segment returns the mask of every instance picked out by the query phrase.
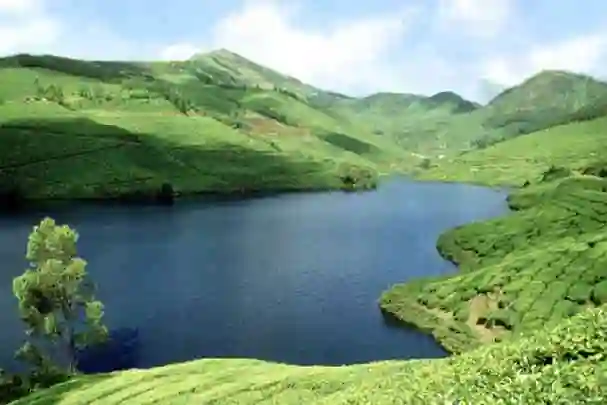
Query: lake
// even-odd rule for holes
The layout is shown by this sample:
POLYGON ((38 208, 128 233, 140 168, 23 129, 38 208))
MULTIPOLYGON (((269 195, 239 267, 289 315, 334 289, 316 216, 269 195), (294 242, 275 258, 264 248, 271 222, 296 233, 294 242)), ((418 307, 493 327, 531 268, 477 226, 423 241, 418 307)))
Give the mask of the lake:
POLYGON ((247 357, 298 364, 348 364, 396 358, 429 358, 447 355, 431 336, 411 328, 395 328, 385 321, 376 302, 382 292, 393 284, 418 277, 450 273, 457 269, 436 253, 436 240, 441 232, 458 225, 507 213, 506 192, 471 185, 426 183, 395 179, 383 183, 378 190, 365 193, 304 193, 236 201, 185 200, 171 207, 151 206, 83 205, 43 210, 0 219, 0 367, 9 364, 23 334, 11 285, 13 277, 23 272, 27 235, 44 214, 76 228, 80 235, 79 254, 88 261, 89 274, 98 286, 98 296, 106 306, 106 324, 113 329, 129 327, 139 330, 139 354, 137 366, 142 368, 205 357, 247 357))

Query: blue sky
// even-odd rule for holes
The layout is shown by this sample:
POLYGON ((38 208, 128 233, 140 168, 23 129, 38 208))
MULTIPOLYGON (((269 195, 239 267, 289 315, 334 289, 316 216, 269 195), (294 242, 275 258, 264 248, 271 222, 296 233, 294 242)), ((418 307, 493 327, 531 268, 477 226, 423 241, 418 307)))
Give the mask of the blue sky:
POLYGON ((214 0, 0 0, 0 54, 23 52, 58 54, 68 56, 101 59, 184 59, 195 53, 220 48, 227 48, 255 61, 320 87, 356 95, 380 91, 392 91, 430 94, 444 90, 452 90, 474 100, 485 101, 501 88, 513 85, 543 69, 567 69, 607 78, 607 2, 603 0, 452 0, 291 0, 214 0))

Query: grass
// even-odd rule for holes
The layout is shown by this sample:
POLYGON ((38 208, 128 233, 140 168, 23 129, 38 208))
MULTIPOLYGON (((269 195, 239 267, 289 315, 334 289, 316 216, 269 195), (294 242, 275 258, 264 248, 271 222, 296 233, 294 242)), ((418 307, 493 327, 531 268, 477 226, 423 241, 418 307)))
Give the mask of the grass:
POLYGON ((463 352, 484 343, 507 339, 522 333, 556 325, 560 321, 585 309, 607 303, 607 233, 604 228, 607 221, 607 181, 593 177, 571 177, 545 184, 540 188, 530 188, 513 194, 509 201, 519 210, 499 219, 465 225, 446 232, 438 239, 438 248, 443 256, 459 265, 461 271, 455 275, 396 286, 384 293, 381 299, 381 307, 400 319, 420 326, 432 332, 443 345, 452 352, 463 352))
POLYGON ((206 359, 145 370, 132 370, 103 375, 82 376, 14 402, 14 405, 76 405, 93 403, 104 405, 128 403, 140 405, 149 404, 253 404, 310 405, 369 404, 379 405, 396 404, 540 404, 554 403, 601 404, 607 400, 605 389, 607 374, 607 313, 604 308, 596 308, 562 321, 552 329, 547 329, 506 342, 486 346, 452 358, 432 360, 390 361, 339 367, 313 366, 296 366, 241 359, 206 359))
MULTIPOLYGON (((0 76, 9 84, 0 89, 0 137, 4 146, 0 152, 0 191, 30 199, 67 198, 116 198, 153 196, 162 184, 170 184, 177 194, 204 193, 235 193, 337 189, 365 189, 374 187, 379 174, 402 170, 417 161, 392 141, 357 129, 346 121, 337 119, 307 103, 304 96, 282 87, 251 84, 257 77, 277 78, 277 74, 225 51, 184 63, 129 63, 80 61, 50 56, 18 56, 0 60, 0 76), (165 76, 178 73, 180 80, 167 81, 165 76)), ((281 83, 288 85, 291 79, 285 76, 281 83)), ((312 88, 300 85, 298 92, 312 88)))
POLYGON ((485 149, 473 151, 440 161, 435 161, 435 166, 418 174, 421 179, 470 182, 491 185, 500 185, 519 186, 528 181, 537 182, 551 166, 567 168, 576 171, 583 171, 593 166, 602 164, 607 153, 607 117, 599 119, 556 126, 538 132, 495 144, 485 149))
POLYGON ((11 180, 19 185, 22 194, 28 199, 53 198, 80 198, 117 197, 136 192, 154 192, 164 183, 170 183, 178 194, 272 190, 323 189, 344 187, 340 176, 353 172, 349 167, 340 166, 340 160, 326 161, 303 155, 284 154, 272 149, 265 142, 252 140, 244 146, 235 131, 211 119, 203 118, 192 120, 176 117, 171 120, 163 120, 144 116, 129 120, 124 115, 116 117, 106 116, 98 120, 113 124, 104 124, 88 119, 42 119, 22 121, 10 121, 0 125, 0 134, 6 147, 0 151, 1 168, 5 181, 11 180), (207 131, 204 138, 193 131, 201 127, 207 131), (128 120, 120 126, 112 125, 121 120, 128 120), (145 133, 148 128, 155 128, 157 132, 145 133))
MULTIPOLYGON (((377 175, 398 172, 410 172, 430 157, 435 164, 437 155, 445 155, 457 161, 459 151, 469 148, 480 138, 502 139, 571 119, 572 114, 601 115, 604 110, 590 111, 607 93, 607 85, 587 77, 561 72, 544 72, 505 92, 486 106, 480 106, 447 91, 428 97, 409 94, 381 93, 362 98, 355 98, 324 91, 259 65, 226 50, 219 50, 181 62, 94 62, 50 56, 21 55, 0 59, 0 79, 7 84, 0 89, 0 122, 6 123, 4 133, 14 122, 44 118, 68 120, 84 119, 115 126, 123 131, 126 141, 138 136, 141 141, 137 153, 131 143, 125 156, 139 155, 133 167, 115 161, 129 159, 125 157, 114 158, 99 155, 108 165, 107 172, 90 177, 91 184, 63 185, 62 198, 106 198, 114 194, 92 192, 96 184, 122 182, 130 185, 133 193, 148 192, 141 181, 112 177, 115 172, 127 172, 152 179, 150 183, 167 182, 167 178, 190 176, 191 170, 175 171, 175 164, 185 167, 174 155, 175 147, 216 150, 218 138, 224 139, 230 157, 235 147, 247 154, 271 156, 273 161, 283 161, 275 169, 294 163, 287 176, 278 173, 270 174, 265 163, 258 171, 265 179, 252 187, 267 189, 319 189, 344 187, 344 170, 352 176, 365 173, 356 185, 366 189, 377 175), (157 138, 169 138, 170 152, 158 148, 157 138), (301 168, 302 181, 295 179, 301 168), (149 173, 152 166, 157 167, 157 172, 149 173)), ((214 180, 192 178, 188 185, 177 186, 185 192, 222 192, 240 189, 249 178, 214 173, 210 175, 214 180)), ((486 178, 474 172, 474 154, 466 154, 463 161, 445 176, 460 179, 496 179, 488 170, 486 178), (462 173, 472 167, 473 174, 462 173)), ((11 170, 9 174, 18 179, 31 178, 36 167, 11 170)), ((56 158, 43 167, 50 172, 62 173, 63 160, 56 158)), ((70 124, 75 145, 88 134, 70 124)), ((46 191, 25 191, 26 197, 58 197, 46 191)), ((66 149, 72 141, 67 132, 56 127, 52 131, 63 131, 66 149)), ((217 171, 209 165, 198 165, 197 170, 217 171)), ((438 178, 446 177, 437 169, 427 173, 438 178)), ((239 164, 255 164, 259 161, 243 158, 239 164)), ((38 171, 38 178, 28 182, 43 182, 44 172, 38 171)), ((505 176, 516 176, 508 167, 504 167, 505 176)), ((32 123, 29 131, 44 131, 32 123)), ((499 155, 495 166, 506 164, 499 155)), ((493 162, 481 156, 484 165, 493 162)), ((513 177, 498 180, 513 183, 513 177)), ((247 171, 254 177, 257 167, 247 171)), ((509 160, 518 152, 510 151, 509 160)))

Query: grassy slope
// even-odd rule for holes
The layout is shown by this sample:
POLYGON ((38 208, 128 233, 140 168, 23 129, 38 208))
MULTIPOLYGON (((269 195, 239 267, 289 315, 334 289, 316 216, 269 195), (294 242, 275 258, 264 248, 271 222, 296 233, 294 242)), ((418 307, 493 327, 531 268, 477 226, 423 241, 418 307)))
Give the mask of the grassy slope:
POLYGON ((559 126, 499 143, 484 150, 466 153, 425 172, 421 177, 474 182, 493 185, 520 184, 529 179, 529 185, 514 192, 509 196, 509 203, 516 211, 502 218, 463 226, 446 232, 438 239, 438 248, 443 256, 460 265, 461 272, 456 275, 395 286, 381 297, 381 307, 401 319, 429 330, 451 351, 461 352, 482 343, 503 339, 522 332, 554 324, 586 307, 607 303, 607 232, 604 227, 607 222, 607 180, 582 173, 605 175, 607 165, 603 157, 607 125, 607 117, 595 120, 559 126))
POLYGON ((369 131, 392 138, 406 148, 430 157, 456 154, 460 151, 472 149, 546 128, 575 119, 588 119, 607 114, 607 84, 582 75, 558 71, 544 71, 530 78, 519 85, 505 91, 485 106, 474 104, 451 92, 442 92, 430 97, 409 94, 381 93, 360 99, 350 98, 334 98, 332 102, 327 102, 325 107, 334 114, 344 117, 369 131))
POLYGON ((526 128, 549 125, 543 114, 547 111, 560 120, 601 97, 603 84, 583 77, 555 72, 544 73, 504 93, 486 107, 481 107, 447 91, 430 97, 402 94, 382 93, 359 99, 323 91, 249 61, 235 54, 222 50, 198 56, 188 61, 161 63, 91 62, 52 57, 33 57, 25 55, 0 60, 0 81, 10 84, 0 88, 0 133, 6 146, 0 152, 0 189, 10 189, 17 183, 27 198, 66 197, 90 198, 113 197, 130 193, 151 194, 164 183, 171 183, 177 192, 224 192, 266 190, 343 188, 345 176, 351 174, 363 187, 373 183, 374 174, 414 170, 425 155, 445 154, 452 156, 480 135, 507 136, 520 133, 519 101, 530 97, 539 103, 550 101, 545 107, 524 107, 526 128), (71 166, 81 168, 87 176, 77 176, 71 166), (554 92, 565 90, 566 97, 550 97, 554 92), (52 85, 61 89, 60 97, 49 90, 52 85), (44 159, 45 148, 51 148, 52 154, 44 159), (518 124, 511 130, 512 115, 518 124))
POLYGON ((340 367, 304 367, 269 363, 256 360, 207 359, 146 370, 134 370, 104 375, 84 376, 17 401, 15 405, 82 405, 91 403, 109 405, 122 403, 137 404, 276 404, 287 405, 314 404, 321 405, 372 404, 376 405, 399 404, 462 404, 543 404, 550 403, 603 404, 607 399, 605 388, 607 376, 607 313, 604 308, 587 311, 571 319, 562 321, 552 330, 548 329, 515 340, 487 346, 452 358, 436 360, 390 361, 340 367))
POLYGON ((604 227, 607 222, 607 181, 592 177, 571 177, 534 190, 526 189, 524 197, 512 198, 520 210, 507 216, 490 221, 470 224, 448 231, 439 238, 438 247, 443 255, 460 265, 461 272, 451 276, 395 286, 381 297, 381 307, 399 318, 430 330, 451 351, 460 352, 480 344, 555 324, 585 308, 607 303, 607 233, 604 227))
POLYGON ((552 166, 565 167, 575 170, 582 170, 605 161, 607 149, 607 117, 599 119, 557 126, 493 145, 485 149, 469 152, 441 161, 433 168, 418 174, 423 179, 436 179, 450 181, 461 181, 493 185, 521 185, 526 181, 538 181, 544 172, 552 166))
MULTIPOLYGON (((375 171, 385 172, 404 163, 405 152, 389 140, 358 131, 312 107, 303 99, 281 91, 242 87, 241 73, 226 77, 238 83, 225 84, 225 76, 212 75, 209 84, 195 76, 205 69, 215 72, 204 63, 192 60, 193 66, 155 63, 146 65, 95 63, 52 58, 4 59, 1 64, 0 81, 11 84, 0 88, 0 134, 3 144, 0 153, 0 179, 19 184, 27 198, 66 197, 110 197, 133 192, 151 192, 167 181, 179 192, 228 192, 241 190, 304 189, 338 188, 344 186, 340 176, 361 173, 362 182, 375 171), (188 102, 188 112, 184 114, 170 97, 166 97, 166 90, 188 102), (62 98, 58 100, 38 90, 52 86, 61 88, 62 98), (177 84, 164 81, 168 75, 173 79, 178 72, 177 84)), ((254 75, 249 81, 261 79, 254 75)))

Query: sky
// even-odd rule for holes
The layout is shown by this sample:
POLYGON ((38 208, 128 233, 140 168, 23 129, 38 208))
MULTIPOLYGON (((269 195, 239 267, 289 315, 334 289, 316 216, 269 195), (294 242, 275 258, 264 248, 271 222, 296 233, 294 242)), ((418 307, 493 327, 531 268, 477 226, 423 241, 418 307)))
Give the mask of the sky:
POLYGON ((607 0, 412 0, 243 0, 0 0, 0 56, 23 52, 53 54, 91 59, 146 60, 167 60, 186 59, 195 53, 225 48, 266 66, 321 88, 353 95, 363 95, 383 91, 428 94, 449 90, 476 101, 484 102, 503 89, 517 84, 526 78, 544 69, 572 70, 607 80, 607 0))

